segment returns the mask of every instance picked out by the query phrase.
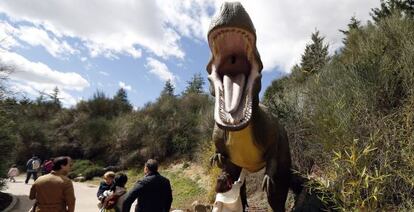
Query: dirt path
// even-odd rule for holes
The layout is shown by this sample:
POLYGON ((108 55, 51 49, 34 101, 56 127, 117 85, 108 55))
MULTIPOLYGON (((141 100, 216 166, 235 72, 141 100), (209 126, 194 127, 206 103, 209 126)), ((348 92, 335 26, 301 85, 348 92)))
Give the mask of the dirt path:
MULTIPOLYGON (((97 187, 94 185, 89 185, 85 183, 78 183, 74 182, 74 187, 76 199, 76 203, 75 210, 77 212, 89 212, 98 211, 97 205, 97 201, 96 197, 97 187)), ((33 205, 33 201, 28 198, 31 186, 33 184, 33 180, 31 179, 28 184, 24 184, 25 176, 21 175, 16 178, 16 183, 12 183, 8 182, 7 184, 8 188, 4 191, 7 193, 10 193, 16 196, 19 200, 16 206, 12 212, 19 212, 28 211, 31 207, 33 205)))

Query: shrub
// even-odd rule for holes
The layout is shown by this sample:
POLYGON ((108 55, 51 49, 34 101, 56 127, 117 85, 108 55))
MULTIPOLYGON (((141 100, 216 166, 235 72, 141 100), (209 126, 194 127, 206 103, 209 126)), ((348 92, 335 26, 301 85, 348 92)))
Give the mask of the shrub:
POLYGON ((278 115, 288 131, 292 152, 293 163, 299 172, 308 174, 313 179, 308 186, 312 189, 322 190, 321 198, 336 203, 336 208, 343 211, 358 210, 374 211, 379 210, 412 210, 412 198, 414 194, 414 130, 414 86, 414 20, 409 17, 392 15, 374 24, 370 23, 364 26, 348 31, 344 48, 335 55, 330 62, 317 73, 305 79, 297 80, 295 74, 272 83, 271 87, 266 93, 264 102, 274 114, 278 115), (321 167, 318 172, 316 167, 321 167))
POLYGON ((104 167, 98 166, 100 165, 95 164, 88 160, 74 160, 74 161, 71 172, 70 172, 68 176, 73 179, 79 176, 81 176, 85 177, 86 180, 90 180, 94 177, 99 177, 103 176, 104 172, 105 172, 103 168, 104 167))

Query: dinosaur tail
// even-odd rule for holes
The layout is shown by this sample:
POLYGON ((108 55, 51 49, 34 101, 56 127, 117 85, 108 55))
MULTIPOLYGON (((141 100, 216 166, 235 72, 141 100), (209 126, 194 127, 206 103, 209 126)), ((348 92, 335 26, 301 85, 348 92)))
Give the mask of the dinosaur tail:
POLYGON ((295 172, 292 172, 291 175, 290 188, 295 195, 295 201, 294 206, 292 209, 293 212, 316 211, 335 211, 334 203, 326 202, 322 202, 318 197, 318 192, 309 192, 309 189, 305 185, 310 180, 306 178, 295 172))
POLYGON ((301 194, 300 193, 304 190, 305 187, 305 183, 309 180, 300 175, 300 174, 296 172, 293 172, 291 173, 290 188, 296 196, 301 194))

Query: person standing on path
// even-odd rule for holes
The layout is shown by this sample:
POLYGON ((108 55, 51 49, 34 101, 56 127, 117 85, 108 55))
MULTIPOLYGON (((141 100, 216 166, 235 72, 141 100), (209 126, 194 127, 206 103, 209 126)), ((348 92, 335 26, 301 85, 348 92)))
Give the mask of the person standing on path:
POLYGON ((135 186, 127 193, 123 204, 122 211, 125 212, 129 212, 132 204, 138 198, 138 203, 135 208, 135 212, 167 212, 170 210, 172 201, 172 192, 170 182, 168 179, 162 176, 158 172, 158 163, 155 159, 150 159, 145 163, 144 170, 145 175, 143 179, 136 182, 135 186))
POLYGON ((15 177, 17 177, 19 175, 19 171, 16 164, 13 164, 11 168, 9 169, 8 174, 8 175, 10 182, 16 182, 15 177))
POLYGON ((74 212, 75 204, 75 199, 73 183, 67 176, 70 170, 71 166, 71 157, 59 157, 54 159, 53 164, 53 169, 51 173, 42 176, 38 178, 32 186, 30 192, 29 199, 36 199, 36 207, 35 212, 74 212))
POLYGON ((51 158, 49 159, 44 161, 43 165, 42 166, 42 175, 44 175, 48 174, 52 171, 53 165, 53 160, 55 159, 51 158))
POLYGON ((26 185, 29 181, 31 176, 33 175, 33 180, 36 181, 37 179, 37 174, 41 164, 40 159, 36 157, 38 156, 33 155, 32 158, 27 161, 26 166, 26 172, 27 176, 26 177, 25 183, 26 185))

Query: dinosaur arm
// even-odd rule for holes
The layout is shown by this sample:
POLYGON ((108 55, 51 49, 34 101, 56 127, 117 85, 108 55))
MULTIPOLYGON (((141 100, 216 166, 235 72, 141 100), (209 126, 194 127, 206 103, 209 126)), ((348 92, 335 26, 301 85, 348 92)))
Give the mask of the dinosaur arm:
POLYGON ((217 164, 219 168, 224 168, 224 164, 226 164, 226 161, 228 157, 228 152, 226 148, 226 139, 225 130, 221 129, 215 124, 213 131, 213 134, 212 139, 214 143, 215 147, 215 153, 212 157, 211 160, 211 164, 217 163, 215 164, 217 164))

